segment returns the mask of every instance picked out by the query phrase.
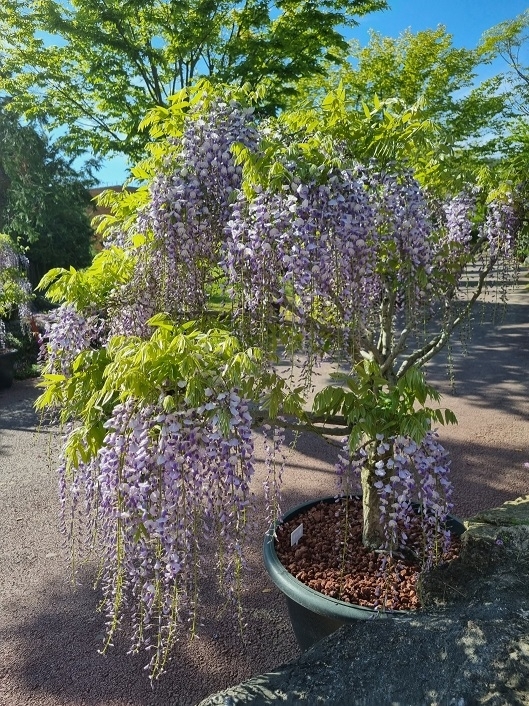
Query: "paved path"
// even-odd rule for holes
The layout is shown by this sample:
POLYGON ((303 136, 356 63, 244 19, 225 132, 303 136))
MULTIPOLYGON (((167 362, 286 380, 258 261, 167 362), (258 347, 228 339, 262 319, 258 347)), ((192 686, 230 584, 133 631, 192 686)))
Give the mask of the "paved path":
MULTIPOLYGON (((208 694, 294 658, 298 654, 281 598, 265 577, 259 556, 264 525, 256 528, 249 557, 251 572, 245 596, 248 625, 243 642, 227 617, 220 614, 214 590, 210 586, 202 636, 191 645, 181 644, 175 651, 173 662, 153 691, 143 670, 144 656, 127 656, 125 643, 118 643, 106 658, 98 654, 104 627, 102 616, 97 613, 98 593, 91 589, 95 568, 87 565, 81 586, 72 587, 68 580, 68 564, 56 526, 57 504, 53 466, 57 442, 56 430, 35 431, 38 423, 31 406, 38 393, 32 382, 17 382, 10 391, 0 391, 0 706, 192 706, 208 694)), ((456 411, 460 426, 441 429, 441 437, 452 452, 456 515, 465 516, 529 492, 529 429, 529 292, 520 286, 511 294, 504 320, 492 327, 493 307, 487 304, 475 317, 472 343, 465 357, 461 344, 454 344, 453 363, 457 394, 451 393, 442 358, 429 368, 429 376, 446 393, 444 404, 456 411)), ((285 506, 334 491, 333 449, 312 438, 306 438, 290 456, 285 488, 285 506)), ((254 487, 258 496, 263 475, 262 464, 254 487)))

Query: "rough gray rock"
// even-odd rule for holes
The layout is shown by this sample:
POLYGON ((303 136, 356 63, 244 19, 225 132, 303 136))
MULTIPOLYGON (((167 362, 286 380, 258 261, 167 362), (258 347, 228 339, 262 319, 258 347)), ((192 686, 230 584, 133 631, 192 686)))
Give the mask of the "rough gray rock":
POLYGON ((421 612, 401 619, 360 621, 344 627, 320 642, 294 662, 205 699, 198 706, 267 706, 272 704, 336 706, 529 706, 529 495, 467 520, 460 560, 431 573, 421 585, 422 599, 428 607, 421 612))

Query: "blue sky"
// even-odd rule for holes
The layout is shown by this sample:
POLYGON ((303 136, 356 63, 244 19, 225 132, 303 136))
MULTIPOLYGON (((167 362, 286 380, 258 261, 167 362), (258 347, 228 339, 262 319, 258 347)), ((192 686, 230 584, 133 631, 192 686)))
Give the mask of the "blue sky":
POLYGON ((529 0, 389 0, 390 10, 369 14, 360 21, 360 26, 351 33, 363 43, 367 40, 369 27, 385 35, 395 37, 408 28, 415 32, 444 25, 453 37, 455 46, 470 48, 475 47, 484 31, 500 22, 513 18, 529 8, 529 0))
MULTIPOLYGON (((383 12, 372 13, 361 19, 359 26, 350 32, 350 36, 356 38, 363 44, 367 43, 369 30, 373 29, 386 36, 396 37, 407 28, 414 32, 434 28, 441 24, 445 26, 448 32, 453 35, 454 46, 459 47, 474 48, 485 30, 503 21, 513 18, 529 8, 529 0, 389 0, 391 9, 383 12)), ((121 184, 126 175, 126 164, 124 158, 116 158, 108 161, 104 167, 97 175, 101 185, 121 184)), ((488 73, 494 73, 502 69, 501 64, 488 68, 488 73)))

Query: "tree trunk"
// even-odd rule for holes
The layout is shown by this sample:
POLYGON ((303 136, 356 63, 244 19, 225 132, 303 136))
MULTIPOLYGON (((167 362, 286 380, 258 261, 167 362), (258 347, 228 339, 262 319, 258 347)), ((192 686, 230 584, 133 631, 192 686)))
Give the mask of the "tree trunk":
POLYGON ((373 485, 375 478, 373 470, 373 466, 369 463, 362 468, 361 477, 363 508, 363 545, 370 549, 379 549, 384 542, 384 536, 382 527, 380 521, 380 513, 379 496, 377 490, 373 485))

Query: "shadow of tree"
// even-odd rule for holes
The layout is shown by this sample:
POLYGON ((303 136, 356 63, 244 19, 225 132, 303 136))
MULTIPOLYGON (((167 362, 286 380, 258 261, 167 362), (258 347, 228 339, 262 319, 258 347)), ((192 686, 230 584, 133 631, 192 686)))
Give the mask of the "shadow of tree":
POLYGON ((3 430, 32 431, 40 425, 40 418, 33 408, 33 404, 40 394, 40 390, 36 386, 36 381, 32 380, 15 381, 11 388, 0 390, 0 435, 3 430))
MULTIPOLYGON (((171 703, 192 705, 210 692, 250 674, 252 661, 248 654, 248 646, 237 638, 215 645, 214 634, 207 634, 198 638, 191 645, 178 645, 164 677, 152 689, 143 667, 147 660, 145 654, 129 655, 127 642, 121 637, 105 656, 98 653, 103 643, 104 617, 95 612, 96 596, 88 584, 72 592, 60 581, 44 587, 50 601, 39 612, 33 611, 13 628, 0 631, 4 655, 4 664, 10 669, 10 681, 26 694, 34 694, 38 703, 44 697, 54 697, 48 703, 62 702, 101 705, 122 703, 154 706, 171 703), (215 657, 215 648, 224 655, 222 661, 215 657), (248 672, 241 668, 241 661, 246 663, 248 672)), ((226 626, 208 616, 208 631, 216 629, 226 634, 226 626)), ((227 635, 237 635, 237 630, 233 626, 227 635)), ((259 670, 259 659, 252 666, 259 670)), ((24 703, 12 700, 4 703, 24 703)))
MULTIPOLYGON (((40 421, 31 406, 39 393, 33 382, 15 383, 12 389, 0 392, 0 439, 21 440, 19 446, 9 446, 9 468, 3 458, 0 482, 0 530, 3 540, 0 558, 0 702, 11 705, 60 706, 75 703, 93 706, 191 706, 207 695, 285 662, 298 655, 282 598, 268 580, 261 564, 261 545, 266 526, 261 484, 265 476, 262 443, 258 441, 260 463, 255 481, 257 519, 250 538, 244 598, 248 626, 242 638, 228 612, 222 610, 223 603, 211 578, 204 577, 205 604, 198 638, 189 645, 184 639, 177 645, 166 675, 152 689, 143 668, 147 656, 127 654, 128 644, 121 636, 105 657, 97 653, 103 642, 104 617, 95 611, 99 595, 90 588, 96 571, 88 566, 83 573, 83 584, 72 590, 67 579, 67 563, 56 559, 60 540, 56 531, 55 477, 39 465, 47 441, 41 437, 34 441, 26 432, 34 431, 40 421)), ((493 328, 494 305, 485 304, 474 320, 470 346, 455 342, 452 353, 456 391, 454 395, 446 375, 447 354, 440 355, 428 368, 429 379, 446 395, 443 404, 454 409, 460 418, 460 426, 440 429, 441 440, 452 453, 452 479, 454 483, 454 514, 465 517, 529 492, 529 470, 523 466, 529 459, 527 354, 529 347, 529 298, 528 293, 509 306, 502 321, 493 328)), ((335 492, 334 464, 339 450, 314 435, 301 435, 289 455, 284 485, 284 508, 335 492)), ((207 554, 207 562, 212 565, 214 555, 207 554)))
MULTIPOLYGON (((260 560, 261 533, 254 533, 248 554, 248 577, 243 594, 243 605, 249 624, 241 634, 234 611, 227 610, 213 580, 205 577, 202 585, 204 601, 197 638, 189 642, 184 637, 175 647, 165 675, 151 687, 144 666, 148 660, 146 653, 127 654, 130 645, 122 634, 104 656, 98 653, 104 641, 105 617, 95 611, 101 595, 92 588, 95 575, 94 567, 82 571, 81 585, 73 587, 59 574, 51 578, 42 577, 34 592, 5 603, 0 630, 0 678, 0 702, 17 706, 32 697, 37 704, 79 703, 94 706, 127 705, 150 706, 192 706, 209 694, 296 657, 299 652, 292 633, 282 596, 268 581, 260 560)), ((32 570, 39 571, 38 563, 32 570)))
POLYGON ((494 304, 485 303, 476 311, 468 329, 463 329, 463 337, 453 339, 451 348, 444 350, 427 365, 428 380, 449 398, 464 398, 473 405, 498 412, 503 411, 528 421, 529 417, 529 378, 527 368, 529 361, 529 293, 524 302, 510 303, 499 322, 494 320, 501 315, 494 304))

